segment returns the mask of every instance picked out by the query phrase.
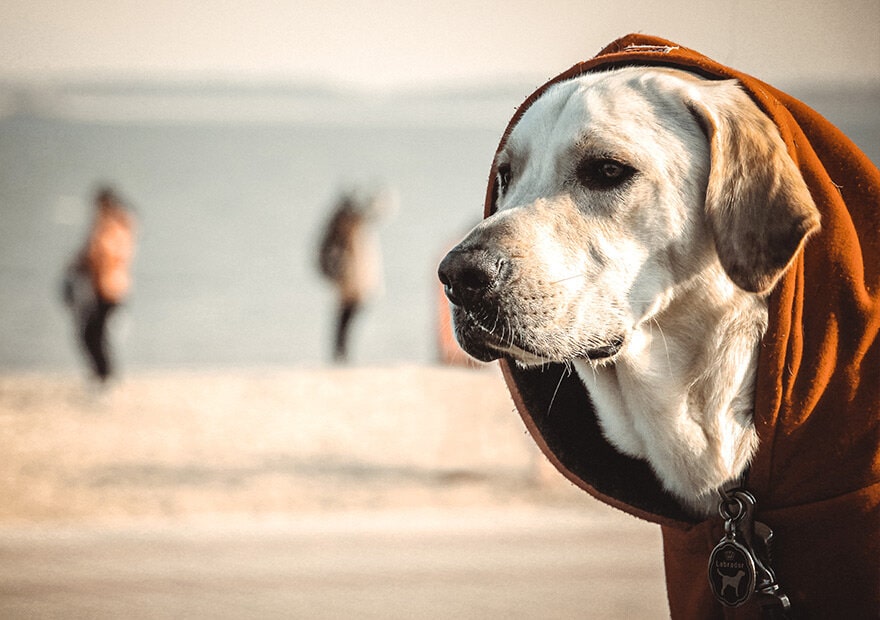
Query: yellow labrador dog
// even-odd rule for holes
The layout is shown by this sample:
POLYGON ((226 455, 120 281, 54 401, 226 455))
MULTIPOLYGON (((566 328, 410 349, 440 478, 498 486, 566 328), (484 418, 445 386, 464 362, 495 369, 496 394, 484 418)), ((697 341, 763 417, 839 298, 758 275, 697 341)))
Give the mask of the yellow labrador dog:
POLYGON ((665 488, 700 516, 716 512, 719 489, 736 485, 757 448, 757 436, 751 417, 758 345, 767 324, 766 296, 808 237, 819 229, 819 213, 776 128, 734 81, 708 81, 675 69, 630 67, 584 75, 552 86, 522 115, 496 159, 497 191, 493 212, 443 259, 438 273, 452 304, 457 337, 465 350, 484 362, 504 356, 526 367, 559 361, 573 367, 588 390, 605 437, 622 453, 648 461, 665 488))

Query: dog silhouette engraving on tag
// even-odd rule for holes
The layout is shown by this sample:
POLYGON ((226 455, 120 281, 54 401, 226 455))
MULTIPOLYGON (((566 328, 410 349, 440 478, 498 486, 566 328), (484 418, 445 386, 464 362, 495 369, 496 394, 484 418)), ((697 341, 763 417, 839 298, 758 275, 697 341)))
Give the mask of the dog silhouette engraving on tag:
POLYGON ((713 592, 718 601, 727 606, 732 607, 740 606, 750 599, 755 590, 756 572, 755 564, 752 556, 746 548, 731 538, 725 538, 713 549, 709 562, 709 581, 713 592))

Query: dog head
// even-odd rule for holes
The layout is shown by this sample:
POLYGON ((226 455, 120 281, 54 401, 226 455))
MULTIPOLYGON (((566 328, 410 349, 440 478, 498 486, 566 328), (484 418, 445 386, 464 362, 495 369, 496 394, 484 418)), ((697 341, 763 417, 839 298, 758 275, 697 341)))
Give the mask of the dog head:
POLYGON ((492 212, 440 264, 439 275, 452 306, 457 338, 467 352, 485 362, 505 355, 525 365, 584 359, 612 361, 626 346, 633 332, 664 309, 686 287, 698 286, 707 272, 718 266, 732 285, 756 294, 767 294, 797 254, 806 238, 819 227, 819 213, 775 126, 733 81, 706 81, 677 70, 626 68, 586 75, 550 86, 522 115, 496 156, 492 212))

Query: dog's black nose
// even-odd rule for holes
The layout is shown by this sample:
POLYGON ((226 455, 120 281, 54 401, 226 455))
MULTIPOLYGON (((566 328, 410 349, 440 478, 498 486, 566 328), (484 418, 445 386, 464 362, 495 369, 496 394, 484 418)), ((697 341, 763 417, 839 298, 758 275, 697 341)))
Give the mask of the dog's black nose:
POLYGON ((466 307, 472 306, 479 302, 489 290, 495 286, 498 280, 505 262, 500 256, 485 250, 463 250, 456 248, 449 252, 439 264, 438 275, 448 299, 455 305, 466 307))

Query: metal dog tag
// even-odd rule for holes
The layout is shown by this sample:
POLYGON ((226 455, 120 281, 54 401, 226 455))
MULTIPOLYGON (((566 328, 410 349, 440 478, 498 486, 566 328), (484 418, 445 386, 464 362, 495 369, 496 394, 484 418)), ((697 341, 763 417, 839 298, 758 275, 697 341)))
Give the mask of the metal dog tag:
POLYGON ((757 501, 750 492, 742 488, 725 491, 719 506, 719 512, 724 520, 725 536, 715 547, 710 555, 708 571, 710 586, 717 600, 725 606, 738 607, 755 597, 757 604, 761 606, 766 617, 787 618, 791 602, 780 588, 770 564, 771 546, 773 535, 772 528, 755 519, 757 501))
POLYGON ((754 560, 750 552, 732 537, 727 536, 713 549, 709 561, 709 582, 716 599, 723 604, 730 607, 736 607, 748 602, 755 591, 756 571, 754 560))
POLYGON ((757 579, 756 559, 752 546, 752 512, 755 504, 753 496, 745 490, 736 489, 726 493, 719 504, 719 512, 724 519, 725 535, 710 554, 708 570, 710 586, 717 600, 726 606, 737 607, 749 601, 754 593, 757 579))

